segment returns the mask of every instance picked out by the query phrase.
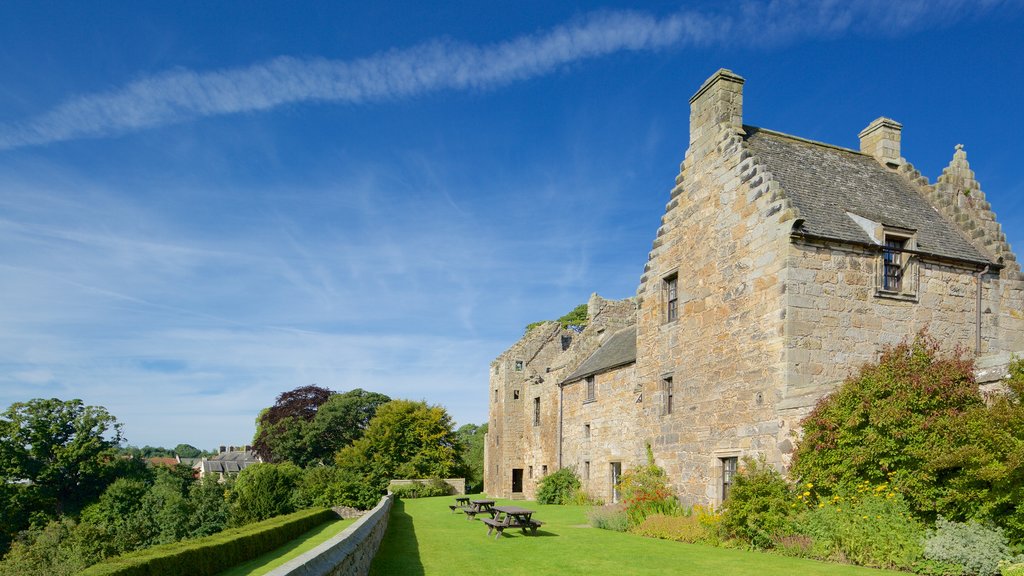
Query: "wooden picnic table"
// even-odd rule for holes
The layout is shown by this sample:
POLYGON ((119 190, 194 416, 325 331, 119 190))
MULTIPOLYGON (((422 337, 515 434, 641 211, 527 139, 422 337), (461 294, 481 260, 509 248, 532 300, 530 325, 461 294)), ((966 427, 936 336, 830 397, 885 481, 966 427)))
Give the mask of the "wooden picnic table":
POLYGON ((463 509, 469 520, 475 519, 475 515, 483 513, 489 514, 492 519, 494 516, 493 508, 495 501, 493 500, 478 499, 474 500, 470 500, 469 506, 463 509))
POLYGON ((455 497, 456 504, 449 506, 453 514, 457 510, 461 510, 470 505, 469 504, 470 498, 462 496, 464 497, 455 497))
POLYGON ((528 534, 527 529, 530 529, 530 534, 536 535, 537 529, 544 523, 532 519, 532 515, 535 511, 515 506, 510 505, 506 506, 494 506, 492 509, 495 515, 492 519, 484 519, 483 521, 488 527, 488 537, 491 533, 496 531, 495 538, 500 537, 505 528, 520 528, 524 535, 528 534))

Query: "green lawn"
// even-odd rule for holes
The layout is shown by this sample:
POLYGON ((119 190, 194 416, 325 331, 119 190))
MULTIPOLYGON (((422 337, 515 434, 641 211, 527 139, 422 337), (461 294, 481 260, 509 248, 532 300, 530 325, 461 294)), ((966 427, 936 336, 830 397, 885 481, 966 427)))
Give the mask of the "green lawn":
POLYGON ((675 574, 719 574, 759 576, 823 575, 836 576, 883 576, 903 573, 791 558, 771 554, 680 543, 591 528, 587 524, 585 508, 577 506, 547 506, 529 502, 513 502, 537 511, 533 517, 546 523, 536 536, 525 536, 518 530, 508 532, 498 540, 486 536, 486 526, 479 521, 468 521, 464 514, 451 514, 447 505, 454 502, 451 497, 397 500, 392 510, 388 530, 371 568, 371 575, 450 575, 538 574, 581 575, 608 574, 652 575, 675 574))
POLYGON ((355 522, 355 519, 338 519, 340 520, 325 523, 305 533, 288 544, 231 569, 221 573, 219 576, 255 576, 264 574, 286 562, 308 551, 332 537, 336 535, 355 522))

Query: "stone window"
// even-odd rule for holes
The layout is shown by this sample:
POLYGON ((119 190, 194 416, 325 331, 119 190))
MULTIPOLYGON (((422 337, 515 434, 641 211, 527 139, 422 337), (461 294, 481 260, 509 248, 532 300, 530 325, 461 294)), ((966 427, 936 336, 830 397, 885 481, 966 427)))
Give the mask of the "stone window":
POLYGON ((521 360, 515 360, 514 365, 514 370, 518 372, 523 371, 524 366, 524 362, 521 360))
POLYGON ((584 424, 584 438, 590 439, 591 435, 591 426, 589 423, 585 423, 587 424, 584 424))
POLYGON ((548 473, 548 469, 547 465, 542 465, 542 469, 541 474, 542 472, 542 477, 546 477, 548 473))
POLYGON ((533 416, 533 425, 536 426, 540 425, 541 411, 541 401, 540 397, 534 397, 533 416))
POLYGON ((663 379, 664 396, 665 400, 664 411, 665 415, 671 414, 673 410, 673 399, 674 395, 673 380, 672 376, 668 376, 663 379))
POLYGON ((876 279, 876 295, 884 297, 907 299, 916 299, 917 295, 919 278, 919 270, 918 259, 913 252, 916 248, 915 238, 912 233, 894 232, 887 230, 884 235, 881 256, 877 262, 876 279))
POLYGON ((570 346, 573 338, 569 335, 561 335, 561 348, 563 351, 567 350, 570 346))
POLYGON ((589 480, 590 476, 590 466, 591 462, 589 460, 585 460, 587 461, 584 461, 584 480, 589 480))
POLYGON ((666 302, 666 313, 665 322, 675 322, 678 318, 678 274, 672 274, 664 279, 664 287, 666 302))
POLYGON ((596 401, 596 387, 595 376, 589 376, 585 379, 586 385, 586 393, 585 402, 592 402, 596 401))
POLYGON ((528 477, 532 479, 533 477, 533 466, 531 465, 529 466, 528 467, 528 477))
POLYGON ((725 457, 720 459, 722 467, 722 501, 724 502, 728 496, 737 469, 738 457, 725 457))
POLYGON ((518 400, 520 398, 520 394, 519 390, 514 390, 513 393, 513 398, 514 400, 518 400))

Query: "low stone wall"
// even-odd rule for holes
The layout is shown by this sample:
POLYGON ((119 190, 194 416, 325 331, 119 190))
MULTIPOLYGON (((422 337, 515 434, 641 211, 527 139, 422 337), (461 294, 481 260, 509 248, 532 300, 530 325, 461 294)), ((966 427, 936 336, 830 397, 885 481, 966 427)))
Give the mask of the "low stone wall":
POLYGON ((268 576, 352 576, 368 574, 369 568, 387 528, 389 515, 394 497, 389 494, 381 499, 377 506, 339 534, 315 548, 269 572, 268 576))
MULTIPOLYGON (((450 478, 444 480, 448 485, 452 487, 453 494, 458 495, 463 495, 466 493, 465 488, 465 478, 450 478)), ((396 486, 406 485, 418 482, 422 484, 427 484, 432 480, 428 479, 392 479, 389 484, 389 490, 396 486)))

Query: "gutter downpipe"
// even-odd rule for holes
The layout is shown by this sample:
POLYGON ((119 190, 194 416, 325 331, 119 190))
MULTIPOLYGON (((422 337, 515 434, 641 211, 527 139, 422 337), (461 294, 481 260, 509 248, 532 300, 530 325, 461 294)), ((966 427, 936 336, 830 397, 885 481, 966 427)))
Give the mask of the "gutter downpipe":
POLYGON ((557 452, 557 458, 558 470, 562 469, 562 447, 563 425, 563 401, 564 387, 562 383, 559 383, 559 396, 558 429, 557 452))
POLYGON ((981 328, 982 314, 981 310, 982 298, 982 277, 990 271, 990 266, 986 265, 984 269, 980 270, 976 275, 977 284, 976 301, 976 339, 975 354, 980 356, 981 346, 981 328))

